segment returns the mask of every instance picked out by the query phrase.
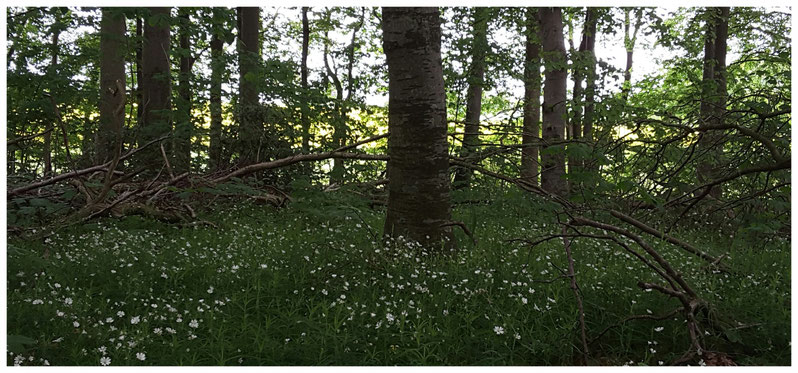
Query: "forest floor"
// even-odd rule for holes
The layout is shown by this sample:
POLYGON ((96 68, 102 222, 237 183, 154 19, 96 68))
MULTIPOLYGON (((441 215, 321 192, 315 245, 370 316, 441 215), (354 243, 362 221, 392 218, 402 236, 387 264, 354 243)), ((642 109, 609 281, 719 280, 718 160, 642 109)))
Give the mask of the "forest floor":
MULTIPOLYGON (((562 241, 554 239, 533 248, 517 240, 560 233, 555 217, 546 204, 517 190, 498 189, 454 193, 454 215, 472 230, 478 244, 458 232, 460 250, 456 256, 434 255, 398 244, 385 245, 379 237, 385 212, 343 189, 335 192, 305 192, 283 209, 246 203, 218 205, 198 215, 218 227, 171 225, 141 217, 107 218, 65 229, 38 241, 8 239, 8 305, 9 363, 30 365, 572 365, 580 360, 579 328, 575 296, 559 269, 568 268, 562 241), (491 202, 472 202, 490 197, 491 202)), ((790 237, 764 239, 729 233, 710 224, 689 231, 683 229, 672 233, 715 255, 730 253, 724 260, 737 274, 713 272, 700 260, 652 238, 651 242, 674 265, 729 326, 723 336, 708 335, 704 347, 725 352, 739 365, 790 365, 790 237)), ((636 287, 638 281, 658 281, 647 268, 610 242, 578 238, 572 243, 577 279, 583 295, 588 339, 631 315, 661 315, 679 306, 676 300, 636 287)), ((683 318, 673 317, 661 321, 632 320, 612 329, 590 345, 590 365, 662 365, 679 358, 690 345, 683 318)))

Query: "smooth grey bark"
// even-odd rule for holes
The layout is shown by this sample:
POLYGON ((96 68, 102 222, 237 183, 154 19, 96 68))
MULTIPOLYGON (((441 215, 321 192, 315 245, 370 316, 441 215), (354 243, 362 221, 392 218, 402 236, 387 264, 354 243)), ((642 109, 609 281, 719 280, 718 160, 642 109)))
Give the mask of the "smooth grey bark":
POLYGON ((537 8, 528 8, 526 12, 526 47, 524 67, 524 88, 523 125, 522 144, 526 146, 522 148, 521 171, 521 178, 538 186, 539 162, 539 149, 537 145, 531 147, 530 143, 540 143, 540 106, 541 76, 539 20, 537 8))
MULTIPOLYGON (((471 64, 467 78, 468 86, 466 97, 466 110, 463 141, 460 157, 467 159, 475 154, 479 145, 480 122, 486 58, 488 50, 487 29, 491 9, 483 7, 475 7, 473 11, 472 28, 473 37, 471 47, 471 64)), ((459 168, 455 174, 454 187, 459 188, 468 187, 473 173, 473 169, 459 168)))
POLYGON ((245 164, 257 163, 259 156, 259 148, 263 125, 259 113, 259 94, 255 80, 260 62, 259 45, 260 25, 260 9, 256 7, 238 7, 239 50, 239 70, 240 74, 239 87, 239 138, 241 153, 240 163, 245 164))
POLYGON ((541 185, 543 189, 559 196, 565 196, 568 191, 567 181, 565 177, 565 155, 563 142, 565 134, 566 118, 566 58, 561 9, 557 7, 543 8, 539 10, 541 27, 543 58, 545 69, 544 94, 544 101, 542 107, 543 123, 542 136, 544 143, 550 143, 543 146, 541 153, 541 159, 543 168, 541 174, 541 185))
POLYGON ((388 143, 388 202, 384 232, 387 236, 408 238, 430 248, 441 247, 441 241, 446 241, 445 246, 453 247, 454 240, 449 223, 451 218, 449 169, 446 112, 446 101, 440 50, 441 42, 440 16, 438 8, 401 8, 385 7, 383 11, 383 46, 387 59, 389 82, 389 130, 391 134, 388 143))
MULTIPOLYGON (((139 144, 140 146, 171 132, 170 112, 171 108, 171 81, 170 58, 170 30, 169 21, 171 8, 154 7, 148 8, 149 16, 144 22, 142 53, 142 112, 141 133, 139 144)), ((140 152, 140 160, 154 173, 163 163, 163 158, 157 146, 152 146, 140 152)))
MULTIPOLYGON (((223 165, 222 154, 222 85, 223 73, 225 69, 224 53, 223 49, 224 45, 221 35, 222 31, 221 26, 217 24, 213 24, 211 28, 211 39, 210 43, 211 55, 211 74, 209 94, 209 105, 211 121, 209 135, 209 165, 210 169, 215 170, 223 165)), ((214 20, 220 10, 217 8, 213 8, 214 20)))
MULTIPOLYGON (((701 98, 700 115, 702 125, 719 126, 723 124, 727 95, 726 72, 726 63, 729 11, 729 7, 720 7, 718 8, 707 8, 707 15, 701 98)), ((723 145, 721 141, 724 134, 720 131, 702 131, 698 143, 698 148, 704 155, 704 159, 697 165, 696 174, 698 184, 704 184, 709 181, 717 178, 722 162, 723 145)), ((722 194, 721 186, 717 185, 708 194, 715 198, 720 198, 722 194)))
POLYGON ((126 96, 125 85, 125 58, 126 28, 124 15, 120 12, 111 8, 103 8, 100 29, 100 79, 99 126, 97 136, 96 152, 97 156, 96 160, 97 164, 109 162, 120 149, 119 144, 121 139, 124 116, 124 109, 126 96))

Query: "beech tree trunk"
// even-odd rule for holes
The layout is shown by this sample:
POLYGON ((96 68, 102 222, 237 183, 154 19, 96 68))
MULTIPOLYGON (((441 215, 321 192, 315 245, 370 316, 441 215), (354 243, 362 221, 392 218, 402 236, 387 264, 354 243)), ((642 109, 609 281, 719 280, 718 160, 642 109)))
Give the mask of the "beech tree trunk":
MULTIPOLYGON (((707 8, 704 60, 700 112, 701 124, 712 125, 722 125, 725 109, 727 92, 726 81, 726 61, 729 11, 729 7, 707 8)), ((722 137, 723 131, 702 131, 698 144, 698 148, 703 155, 703 159, 697 166, 696 175, 698 183, 703 184, 718 177, 723 151, 722 137)), ((721 186, 716 186, 708 194, 715 198, 720 198, 722 194, 721 186)))
MULTIPOLYGON (((223 73, 225 66, 223 51, 224 43, 220 35, 223 31, 218 23, 212 25, 210 46, 211 52, 211 74, 209 94, 209 105, 211 121, 209 136, 209 169, 216 170, 223 164, 222 155, 222 81, 223 73)), ((214 19, 218 19, 219 8, 213 8, 214 19)))
POLYGON ((624 44, 626 52, 626 62, 624 76, 624 82, 622 86, 622 100, 627 101, 631 87, 631 73, 633 65, 633 57, 637 34, 642 25, 642 15, 643 9, 639 8, 635 9, 636 20, 633 29, 631 23, 631 16, 632 8, 624 8, 624 44))
MULTIPOLYGON (((144 39, 142 49, 142 115, 140 146, 171 132, 170 112, 171 108, 170 31, 169 21, 171 8, 157 7, 148 8, 149 16, 144 22, 144 39)), ((151 171, 156 171, 163 165, 164 161, 158 146, 152 146, 140 153, 142 163, 148 166, 151 171)))
MULTIPOLYGON (((593 7, 588 7, 585 25, 586 44, 583 56, 586 67, 585 72, 586 85, 585 90, 585 94, 584 115, 582 125, 582 133, 581 138, 590 144, 593 142, 593 122, 595 110, 596 76, 596 67, 597 61, 595 55, 595 44, 597 28, 597 9, 593 7)), ((577 160, 578 167, 584 167, 587 160, 583 158, 577 160)))
POLYGON ((309 41, 310 36, 308 15, 309 7, 302 7, 302 41, 301 62, 300 73, 301 77, 302 99, 301 115, 302 137, 302 147, 303 153, 309 153, 310 133, 310 126, 308 102, 308 68, 307 63, 308 59, 309 41))
MULTIPOLYGON (((57 7, 54 11, 54 22, 51 28, 51 47, 50 45, 51 60, 49 70, 51 82, 55 81, 55 76, 57 69, 58 62, 59 42, 60 34, 62 30, 60 23, 61 22, 60 11, 57 7)), ((52 166, 52 135, 54 128, 54 124, 58 119, 54 117, 47 122, 46 130, 48 131, 44 134, 43 154, 44 172, 44 177, 51 175, 53 171, 52 166)), ((50 84, 50 94, 55 96, 54 84, 50 84)), ((54 111, 53 116, 57 115, 54 111)))
POLYGON ((526 146, 522 149, 521 170, 521 178, 538 186, 539 162, 539 146, 529 146, 531 143, 540 143, 540 92, 541 88, 540 59, 540 35, 538 8, 528 8, 526 14, 526 49, 524 67, 524 87, 523 126, 522 143, 526 146))
MULTIPOLYGON (((573 66, 572 71, 574 83, 572 93, 572 115, 571 115, 569 140, 573 140, 577 141, 581 138, 582 132, 582 111, 585 105, 584 100, 584 90, 582 86, 586 71, 586 59, 585 57, 587 45, 588 32, 587 28, 583 27, 580 45, 577 50, 572 50, 573 54, 572 61, 573 66)), ((569 173, 577 172, 580 168, 581 159, 571 152, 568 157, 568 169, 569 173)), ((587 26, 590 14, 585 12, 585 26, 587 26)))
POLYGON ((245 164, 257 163, 258 158, 266 158, 259 154, 259 149, 263 126, 259 108, 259 94, 256 82, 258 78, 258 68, 260 64, 259 40, 260 30, 260 16, 258 7, 238 7, 239 49, 239 70, 240 74, 239 89, 239 140, 241 147, 241 154, 240 163, 245 164))
POLYGON ((392 237, 401 237, 418 242, 431 248, 440 247, 441 241, 447 241, 446 246, 451 247, 454 243, 451 227, 447 225, 451 218, 448 150, 446 116, 446 104, 440 48, 441 42, 440 16, 438 8, 401 8, 385 7, 383 11, 383 45, 387 60, 389 81, 389 129, 391 134, 388 144, 388 195, 387 212, 384 233, 392 237))
POLYGON ((543 59, 545 68, 544 101, 542 106, 543 118, 543 141, 549 143, 542 148, 541 155, 543 169, 541 175, 541 185, 543 189, 559 196, 565 196, 568 191, 567 181, 565 177, 565 155, 563 142, 565 134, 566 118, 566 59, 561 9, 557 7, 543 8, 539 9, 542 39, 543 59))
POLYGON ((125 63, 126 23, 124 15, 114 8, 103 8, 100 29, 100 81, 99 124, 96 149, 97 154, 96 163, 104 163, 112 159, 119 149, 119 143, 122 139, 122 130, 124 118, 124 110, 126 94, 125 89, 126 78, 125 73, 125 63))
POLYGON ((180 22, 179 35, 179 42, 181 51, 179 61, 180 66, 178 78, 178 84, 177 117, 174 136, 174 168, 176 174, 181 174, 190 170, 191 156, 191 138, 193 130, 192 118, 191 109, 192 111, 191 78, 192 61, 191 58, 191 48, 189 36, 190 18, 185 8, 180 8, 179 13, 180 22))
POLYGON ((143 109, 144 105, 143 100, 143 95, 142 84, 143 78, 142 61, 143 57, 142 53, 143 43, 143 18, 140 16, 136 16, 136 35, 137 39, 135 56, 136 60, 136 80, 137 84, 136 89, 136 102, 137 106, 136 119, 136 124, 140 126, 143 118, 143 109))
MULTIPOLYGON (((460 157, 467 159, 475 154, 479 145, 480 120, 485 68, 485 57, 488 51, 487 29, 490 13, 489 8, 475 6, 472 21, 473 39, 471 46, 471 65, 467 80, 469 84, 466 97, 466 111, 463 140, 460 157)), ((459 167, 455 175, 454 188, 468 187, 474 170, 459 167)))

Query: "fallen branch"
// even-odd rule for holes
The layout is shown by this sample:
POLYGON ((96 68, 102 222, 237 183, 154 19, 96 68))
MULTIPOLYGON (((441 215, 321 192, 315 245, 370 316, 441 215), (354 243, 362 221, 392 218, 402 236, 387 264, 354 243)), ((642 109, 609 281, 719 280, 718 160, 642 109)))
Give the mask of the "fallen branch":
POLYGON ((714 257, 687 243, 669 235, 659 231, 627 215, 615 210, 610 210, 611 215, 627 223, 636 227, 642 231, 651 235, 680 247, 685 250, 693 254, 710 263, 719 263, 719 259, 714 257))
MULTIPOLYGON (((33 183, 20 187, 11 190, 7 193, 9 197, 35 189, 50 185, 65 180, 99 171, 107 171, 114 161, 110 161, 103 164, 90 167, 54 176, 48 179, 33 183)), ((160 138, 153 140, 138 148, 129 151, 118 159, 121 161, 132 156, 142 150, 156 143, 166 139, 170 136, 165 136, 160 138)))
POLYGON ((264 170, 272 169, 286 166, 305 161, 315 161, 333 158, 344 159, 377 160, 382 161, 386 161, 390 158, 386 155, 378 154, 370 154, 343 152, 322 152, 324 153, 302 154, 296 155, 272 161, 253 164, 239 169, 231 173, 212 180, 212 183, 221 183, 236 177, 240 177, 264 170))

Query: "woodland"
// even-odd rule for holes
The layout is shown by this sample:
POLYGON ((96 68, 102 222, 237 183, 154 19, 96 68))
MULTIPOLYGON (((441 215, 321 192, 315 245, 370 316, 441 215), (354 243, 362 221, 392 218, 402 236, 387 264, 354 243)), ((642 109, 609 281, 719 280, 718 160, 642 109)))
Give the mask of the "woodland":
POLYGON ((790 8, 716 7, 674 8, 626 7, 293 7, 7 7, 5 129, 7 365, 791 365, 791 12, 790 8))

